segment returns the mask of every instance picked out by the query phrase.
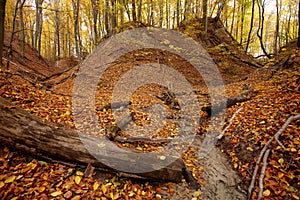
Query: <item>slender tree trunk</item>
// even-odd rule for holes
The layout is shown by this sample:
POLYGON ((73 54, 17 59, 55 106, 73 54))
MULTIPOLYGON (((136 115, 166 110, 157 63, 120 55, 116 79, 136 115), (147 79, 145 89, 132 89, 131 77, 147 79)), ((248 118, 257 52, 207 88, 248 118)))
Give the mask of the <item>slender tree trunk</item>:
POLYGON ((21 41, 21 57, 24 58, 24 52, 25 36, 25 28, 23 16, 23 7, 24 5, 26 0, 24 0, 20 2, 19 12, 20 14, 20 18, 21 32, 21 36, 22 40, 21 41))
POLYGON ((76 3, 75 0, 72 0, 72 3, 74 11, 74 35, 76 50, 76 54, 78 58, 78 60, 81 60, 81 48, 80 41, 79 18, 79 6, 80 0, 76 0, 76 3))
POLYGON ((142 0, 139 0, 138 8, 138 12, 137 17, 139 22, 142 22, 142 0))
POLYGON ((171 19, 170 14, 170 4, 167 0, 165 1, 166 3, 166 28, 169 29, 170 27, 170 23, 171 19))
POLYGON ((220 17, 223 11, 226 1, 227 0, 223 0, 219 6, 218 9, 216 17, 218 19, 220 19, 220 17))
POLYGON ((176 3, 176 23, 178 27, 180 23, 180 7, 181 5, 180 0, 177 0, 176 3))
POLYGON ((298 7, 298 35, 297 46, 300 47, 300 0, 299 0, 298 7))
POLYGON ((276 0, 276 24, 274 38, 274 54, 277 54, 278 52, 278 45, 279 29, 279 19, 280 21, 279 16, 279 4, 278 0, 276 0))
MULTIPOLYGON (((54 50, 55 50, 54 54, 55 58, 57 56, 59 58, 61 57, 61 53, 60 40, 60 18, 58 8, 59 10, 59 6, 56 6, 55 17, 55 45, 54 50)), ((58 5, 58 2, 57 3, 58 5)))
POLYGON ((164 7, 164 2, 165 1, 161 0, 159 2, 159 27, 162 27, 163 25, 163 21, 164 7))
POLYGON ((245 9, 245 4, 244 0, 243 1, 241 7, 241 22, 240 37, 240 42, 241 46, 243 43, 243 39, 244 25, 245 15, 245 11, 246 7, 245 9))
MULTIPOLYGON (((21 0, 17 0, 16 3, 14 11, 13 21, 11 35, 10 39, 9 46, 6 53, 6 56, 8 59, 11 54, 12 50, 12 44, 14 37, 15 33, 16 17, 17 19, 18 8, 21 0)), ((9 62, 7 62, 6 67, 7 71, 9 68, 9 62)))
POLYGON ((115 30, 117 26, 117 19, 116 4, 116 0, 111 0, 111 11, 112 9, 111 14, 111 23, 112 29, 111 27, 112 31, 112 34, 116 33, 115 32, 115 30))
POLYGON ((93 23, 93 43, 94 47, 96 46, 98 39, 98 29, 97 25, 98 21, 99 9, 99 4, 98 0, 91 0, 92 5, 92 9, 93 23))
POLYGON ((132 18, 135 23, 137 21, 136 8, 136 4, 135 0, 132 0, 132 18))
POLYGON ((0 66, 3 66, 2 57, 3 57, 3 53, 4 39, 4 33, 5 27, 4 29, 5 16, 5 12, 6 0, 0 0, 0 66))
POLYGON ((251 38, 251 34, 253 29, 254 20, 255 8, 255 0, 252 0, 252 5, 251 14, 250 27, 249 29, 247 41, 245 51, 247 52, 248 50, 251 38))
POLYGON ((42 5, 44 0, 35 0, 36 8, 36 27, 35 42, 35 46, 34 46, 37 50, 39 58, 40 57, 41 47, 41 38, 42 32, 43 16, 43 12, 42 5))
POLYGON ((107 35, 110 35, 111 34, 109 22, 109 1, 107 0, 105 0, 105 6, 104 15, 105 27, 107 35))
POLYGON ((264 54, 269 58, 271 58, 271 57, 267 52, 264 45, 263 39, 264 23, 264 14, 265 0, 262 0, 262 3, 261 0, 258 0, 258 4, 259 12, 259 26, 257 31, 257 35, 259 39, 261 48, 264 54))
POLYGON ((203 0, 203 16, 204 26, 204 30, 205 34, 207 33, 208 19, 207 13, 208 9, 208 0, 203 0))
MULTIPOLYGON (((285 36, 285 38, 286 42, 285 40, 286 45, 289 41, 290 34, 291 20, 291 13, 289 13, 289 16, 287 20, 287 25, 285 33, 286 38, 285 36)), ((289 8, 290 9, 291 9, 290 5, 289 8)))
POLYGON ((232 15, 232 20, 231 24, 230 33, 232 36, 233 30, 235 19, 236 12, 235 14, 236 6, 236 0, 234 0, 233 4, 234 4, 232 15))

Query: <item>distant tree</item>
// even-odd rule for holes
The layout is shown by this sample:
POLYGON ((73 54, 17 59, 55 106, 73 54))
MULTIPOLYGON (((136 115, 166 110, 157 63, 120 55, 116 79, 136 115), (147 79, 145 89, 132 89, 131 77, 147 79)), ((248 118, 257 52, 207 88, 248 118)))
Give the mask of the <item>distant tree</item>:
POLYGON ((298 37, 297 46, 300 47, 300 0, 299 0, 298 7, 298 37))
POLYGON ((208 10, 208 0, 203 0, 203 14, 204 26, 204 30, 206 34, 207 32, 208 18, 207 14, 208 10))
POLYGON ((37 50, 38 52, 38 56, 41 56, 41 39, 42 35, 43 19, 43 10, 42 5, 44 0, 35 0, 36 10, 36 30, 34 46, 37 50))
POLYGON ((5 14, 5 10, 6 0, 0 0, 0 63, 1 67, 3 65, 2 60, 3 53, 4 37, 4 26, 5 14))
POLYGON ((253 29, 254 20, 255 6, 255 0, 252 0, 251 16, 250 26, 248 34, 247 43, 246 42, 246 47, 245 51, 247 52, 248 50, 251 38, 251 34, 253 29))

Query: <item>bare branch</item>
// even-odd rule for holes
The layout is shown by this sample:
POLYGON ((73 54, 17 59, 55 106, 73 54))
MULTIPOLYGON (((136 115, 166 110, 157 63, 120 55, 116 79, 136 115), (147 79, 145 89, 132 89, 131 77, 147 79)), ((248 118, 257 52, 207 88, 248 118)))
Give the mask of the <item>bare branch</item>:
POLYGON ((255 181, 256 176, 259 168, 259 165, 261 161, 264 154, 271 143, 274 139, 279 137, 280 135, 292 121, 300 119, 300 114, 297 114, 297 115, 289 117, 287 121, 284 124, 273 137, 269 139, 261 151, 257 161, 256 164, 253 174, 252 179, 250 185, 248 189, 248 199, 251 199, 252 191, 254 187, 255 181))
POLYGON ((225 133, 232 124, 233 120, 235 117, 243 108, 239 108, 233 115, 230 120, 228 125, 217 138, 217 139, 221 139, 224 135, 225 133))
POLYGON ((264 178, 267 165, 267 159, 269 155, 270 151, 270 149, 268 149, 265 153, 263 159, 263 167, 262 167, 259 179, 259 189, 258 200, 260 200, 262 198, 263 190, 264 186, 263 181, 264 178))

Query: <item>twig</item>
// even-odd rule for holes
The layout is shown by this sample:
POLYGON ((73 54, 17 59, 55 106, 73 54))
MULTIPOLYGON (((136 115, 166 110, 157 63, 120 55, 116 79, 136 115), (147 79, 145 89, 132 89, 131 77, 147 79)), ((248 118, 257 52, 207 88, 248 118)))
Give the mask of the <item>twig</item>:
POLYGON ((287 150, 283 144, 281 143, 277 137, 275 137, 276 142, 283 148, 283 150, 287 151, 285 150, 287 150))
POLYGON ((274 139, 279 137, 280 135, 292 121, 300 119, 300 114, 297 115, 289 117, 287 121, 284 124, 273 137, 269 139, 261 151, 257 161, 256 164, 253 174, 252 179, 250 185, 248 189, 248 199, 252 198, 251 197, 253 188, 254 188, 255 180, 259 167, 259 165, 264 154, 271 143, 274 139))
POLYGON ((238 113, 244 108, 239 108, 233 115, 230 119, 229 124, 222 132, 223 133, 220 133, 217 137, 217 139, 221 139, 224 135, 225 133, 232 124, 233 120, 237 114, 238 113))
POLYGON ((270 151, 270 149, 268 149, 265 153, 263 159, 263 167, 262 167, 259 179, 259 189, 258 200, 260 200, 262 198, 264 185, 263 182, 263 180, 264 178, 267 165, 267 159, 269 155, 270 151))

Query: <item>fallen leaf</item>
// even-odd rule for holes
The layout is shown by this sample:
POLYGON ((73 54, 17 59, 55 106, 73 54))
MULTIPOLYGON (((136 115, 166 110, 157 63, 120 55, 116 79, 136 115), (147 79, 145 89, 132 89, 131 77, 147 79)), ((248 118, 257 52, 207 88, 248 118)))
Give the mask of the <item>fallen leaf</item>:
POLYGON ((15 180, 16 176, 12 175, 14 176, 11 176, 5 180, 5 183, 11 183, 15 180))
POLYGON ((85 175, 84 174, 84 173, 80 171, 76 171, 76 175, 81 176, 85 175))
POLYGON ((93 190, 96 191, 98 189, 99 185, 96 181, 93 186, 93 190))
POLYGON ((58 191, 53 192, 50 194, 52 197, 56 197, 61 195, 62 193, 60 190, 58 191))
POLYGON ((263 196, 269 196, 271 192, 269 192, 271 191, 267 189, 267 191, 266 189, 263 193, 263 196))
POLYGON ((75 178, 75 182, 78 186, 81 181, 81 177, 80 176, 76 176, 75 178))
POLYGON ((46 188, 43 186, 42 186, 38 188, 38 192, 40 193, 44 192, 46 188))
POLYGON ((74 196, 71 200, 80 200, 82 198, 78 195, 74 196))
POLYGON ((64 198, 66 198, 68 199, 72 197, 72 192, 70 191, 66 191, 68 192, 64 193, 63 197, 64 195, 64 198))

